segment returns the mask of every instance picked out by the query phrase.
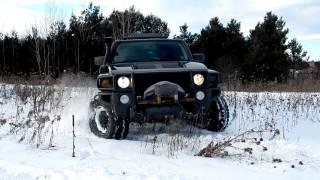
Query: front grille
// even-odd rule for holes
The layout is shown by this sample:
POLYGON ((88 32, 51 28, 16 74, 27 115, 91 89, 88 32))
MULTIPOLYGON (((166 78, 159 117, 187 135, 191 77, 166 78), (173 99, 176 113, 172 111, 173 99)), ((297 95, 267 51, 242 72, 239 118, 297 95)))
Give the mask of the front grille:
POLYGON ((154 84, 161 81, 168 81, 179 85, 184 89, 186 93, 190 93, 191 82, 190 73, 188 72, 175 72, 171 73, 162 73, 142 74, 135 74, 133 80, 134 78, 134 83, 136 94, 136 96, 143 96, 144 91, 149 87, 154 84))

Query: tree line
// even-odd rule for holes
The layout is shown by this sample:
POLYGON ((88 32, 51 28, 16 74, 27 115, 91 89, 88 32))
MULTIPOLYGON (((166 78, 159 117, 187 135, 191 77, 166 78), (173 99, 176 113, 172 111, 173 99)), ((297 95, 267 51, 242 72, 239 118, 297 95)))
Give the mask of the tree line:
MULTIPOLYGON (((140 12, 136 10, 133 6, 123 11, 114 10, 108 17, 103 16, 99 7, 90 3, 88 7, 82 11, 78 16, 72 15, 69 21, 68 27, 63 21, 57 21, 52 23, 45 37, 41 36, 38 28, 33 27, 30 33, 23 37, 19 37, 17 33, 13 31, 9 34, 0 33, 0 75, 24 75, 28 76, 33 74, 48 75, 55 77, 59 77, 64 71, 94 73, 97 69, 93 63, 94 56, 104 55, 105 51, 104 44, 100 37, 113 37, 113 39, 122 39, 125 35, 136 32, 170 34, 167 22, 152 14, 145 16, 140 12)), ((205 62, 208 67, 216 69, 222 72, 224 76, 234 75, 243 81, 272 81, 276 80, 279 82, 285 81, 288 77, 289 69, 300 69, 307 66, 306 60, 308 59, 307 53, 296 39, 288 40, 287 36, 290 31, 285 26, 285 21, 281 18, 269 11, 262 21, 257 24, 254 29, 250 31, 249 36, 245 37, 241 31, 241 23, 232 18, 225 27, 216 16, 209 21, 207 26, 201 29, 200 33, 192 33, 188 31, 188 25, 184 24, 180 26, 180 34, 172 36, 173 38, 185 40, 193 53, 203 52, 207 58, 205 62)))

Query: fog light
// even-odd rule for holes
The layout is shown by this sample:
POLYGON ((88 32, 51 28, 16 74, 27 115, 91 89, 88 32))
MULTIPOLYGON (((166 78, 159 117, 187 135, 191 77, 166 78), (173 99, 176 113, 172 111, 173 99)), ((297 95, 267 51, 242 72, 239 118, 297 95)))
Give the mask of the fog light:
POLYGON ((129 96, 125 95, 121 95, 120 98, 120 102, 123 104, 127 104, 129 101, 130 100, 129 96))
POLYGON ((196 94, 196 99, 201 101, 202 100, 205 98, 205 93, 202 91, 198 91, 196 94))

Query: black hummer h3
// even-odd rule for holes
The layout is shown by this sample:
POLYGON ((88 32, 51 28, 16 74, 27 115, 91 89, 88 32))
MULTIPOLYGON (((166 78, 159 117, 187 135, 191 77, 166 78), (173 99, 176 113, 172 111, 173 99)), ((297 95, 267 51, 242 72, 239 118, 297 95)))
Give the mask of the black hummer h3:
POLYGON ((193 125, 213 131, 222 131, 227 127, 229 119, 229 114, 226 102, 221 95, 221 90, 219 86, 221 83, 221 77, 219 72, 209 69, 203 64, 204 58, 204 54, 194 54, 192 55, 186 43, 182 40, 176 40, 170 39, 158 34, 133 34, 125 39, 116 41, 106 47, 107 51, 105 56, 95 58, 95 64, 100 66, 99 74, 97 80, 97 86, 100 91, 91 103, 91 114, 89 122, 90 128, 95 135, 106 138, 122 139, 127 137, 130 122, 140 122, 138 123, 164 121, 168 119, 177 118, 192 122, 193 125))

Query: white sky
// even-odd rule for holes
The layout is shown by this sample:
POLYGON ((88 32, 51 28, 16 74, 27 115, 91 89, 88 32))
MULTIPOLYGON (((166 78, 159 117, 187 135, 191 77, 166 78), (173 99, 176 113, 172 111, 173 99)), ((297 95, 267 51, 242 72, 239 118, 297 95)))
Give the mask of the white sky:
MULTIPOLYGON (((132 5, 138 10, 146 15, 153 14, 158 16, 168 23, 172 35, 179 33, 179 26, 186 22, 191 31, 199 33, 201 29, 206 26, 211 18, 218 16, 224 25, 233 18, 241 22, 242 31, 245 35, 249 35, 249 30, 253 28, 259 21, 263 21, 263 18, 267 11, 271 11, 280 16, 287 22, 286 26, 290 29, 289 38, 295 37, 302 43, 305 50, 307 50, 312 59, 320 60, 320 0, 222 0, 203 0, 199 1, 191 0, 91 0, 95 5, 99 5, 104 15, 109 15, 113 9, 123 10, 132 5)), ((67 24, 72 12, 77 13, 88 6, 89 0, 31 0, 0 0, 0 32, 9 32, 14 29, 22 34, 29 31, 32 25, 36 25, 40 27, 45 27, 44 22, 45 18, 49 23, 48 14, 54 14, 57 19, 64 19, 67 24)))

